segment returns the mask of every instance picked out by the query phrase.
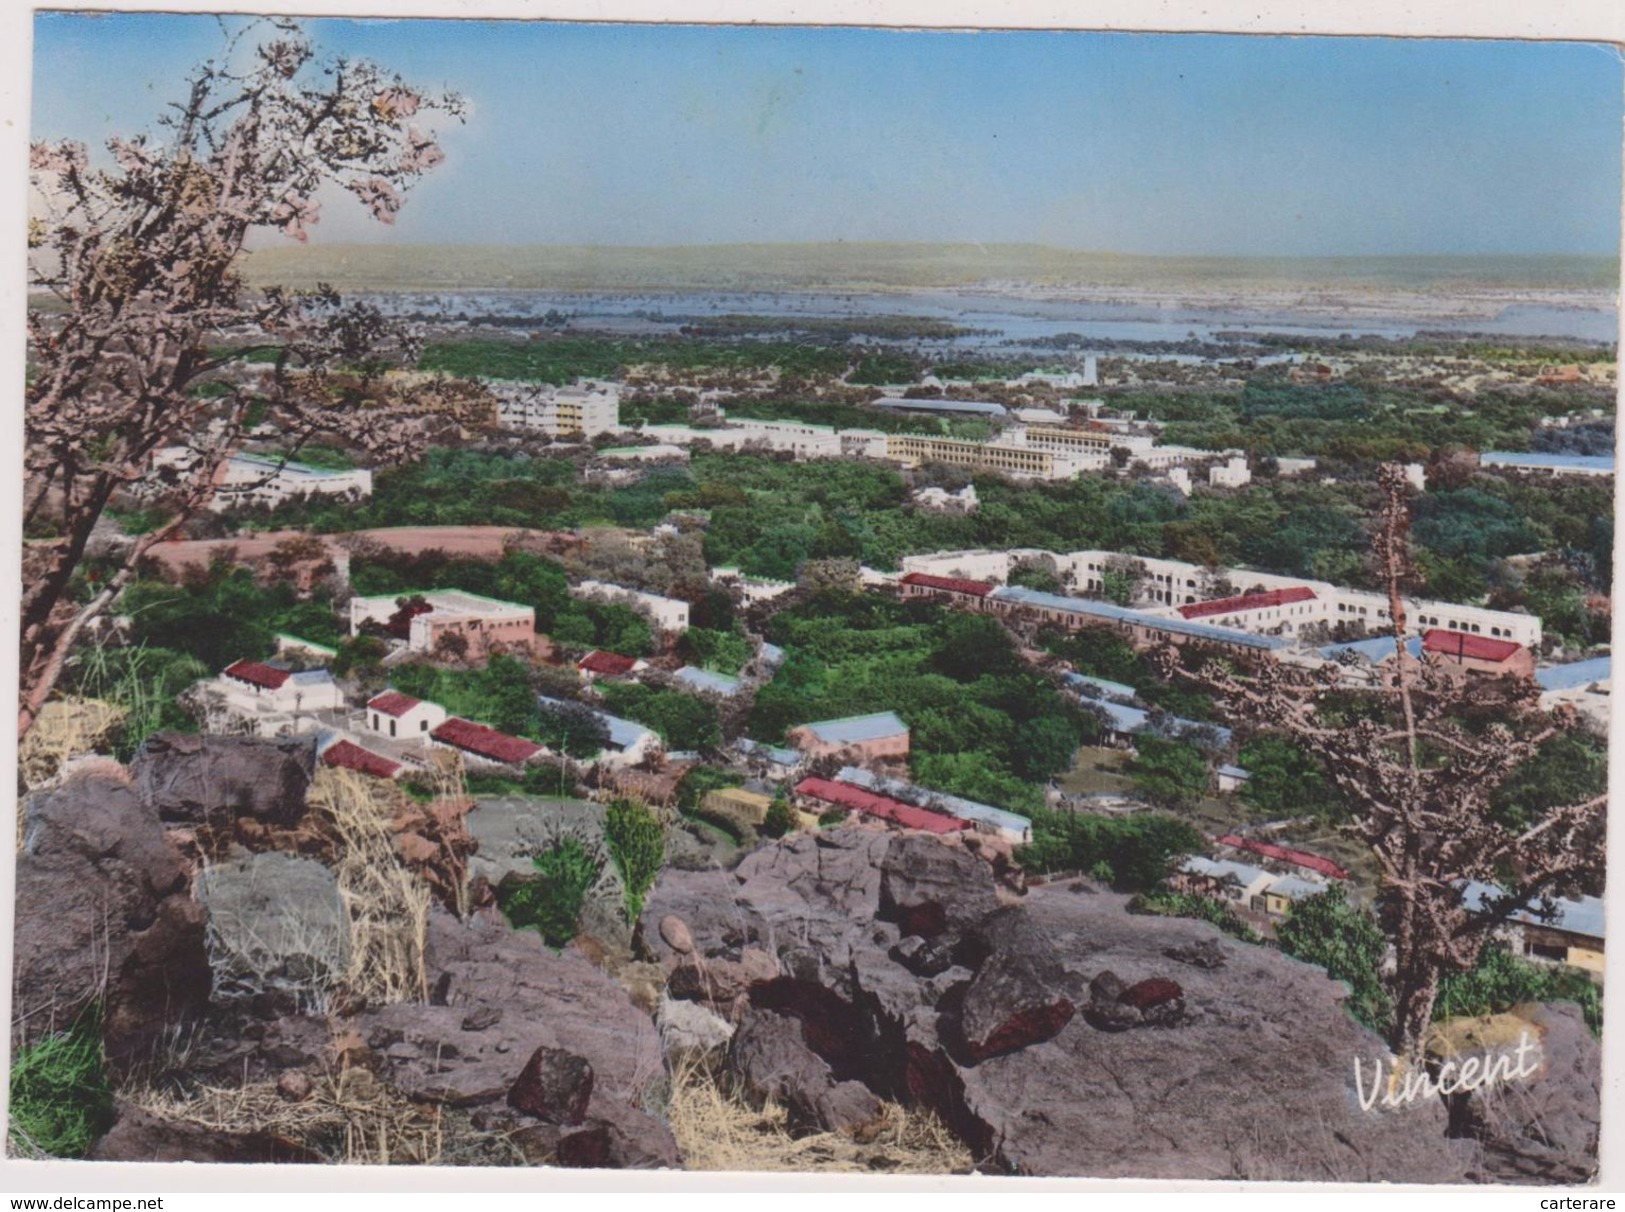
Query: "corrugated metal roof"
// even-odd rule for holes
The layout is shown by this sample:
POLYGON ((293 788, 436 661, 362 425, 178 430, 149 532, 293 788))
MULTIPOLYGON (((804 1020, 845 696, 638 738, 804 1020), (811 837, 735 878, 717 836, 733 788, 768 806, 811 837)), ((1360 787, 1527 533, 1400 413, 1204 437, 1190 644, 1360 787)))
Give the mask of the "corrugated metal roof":
POLYGON ((872 402, 873 407, 910 411, 921 411, 968 414, 988 416, 1005 416, 1008 410, 1003 405, 986 401, 968 401, 933 399, 910 399, 898 397, 886 397, 872 402))
POLYGON ((240 660, 234 662, 223 671, 224 675, 265 689, 278 689, 288 681, 291 673, 287 670, 274 667, 258 661, 240 660))
POLYGON ((1318 597, 1314 590, 1305 585, 1253 594, 1235 596, 1183 605, 1178 608, 1182 618, 1193 619, 1239 613, 1314 600, 1318 597))
POLYGON ((831 744, 848 744, 883 739, 907 733, 908 727, 895 713, 888 711, 873 714, 813 722, 800 725, 791 731, 805 730, 822 743, 831 744))
POLYGON ((1288 647, 1291 641, 1278 637, 1257 635, 1229 628, 1200 623, 1175 616, 1162 616, 1090 600, 1046 593, 1021 587, 1005 586, 993 591, 989 597, 1012 601, 1039 610, 1054 610, 1096 618, 1112 622, 1268 651, 1275 651, 1288 647))
MULTIPOLYGON (((1081 691, 1091 688, 1100 692, 1101 697, 1111 698, 1126 702, 1135 698, 1137 693, 1133 687, 1123 684, 1083 674, 1070 673, 1063 675, 1063 680, 1068 686, 1081 691)), ((1085 694, 1080 697, 1091 697, 1085 694)))
POLYGON ((1542 452, 1520 452, 1490 451, 1480 455, 1480 464, 1541 469, 1569 469, 1613 472, 1615 461, 1612 455, 1591 456, 1542 452))
POLYGON ((452 718, 442 723, 431 732, 433 739, 498 762, 516 764, 527 761, 543 752, 542 746, 530 741, 506 734, 482 724, 459 718, 452 718))
POLYGON ((739 679, 691 666, 684 666, 674 673, 674 678, 697 690, 713 692, 726 696, 731 696, 738 692, 742 684, 739 679))
POLYGON ((367 707, 382 714, 397 718, 402 717, 421 704, 422 700, 395 690, 390 690, 379 694, 368 701, 367 707))
POLYGON ((745 754, 759 756, 778 765, 795 766, 802 760, 802 754, 796 749, 769 745, 745 738, 741 738, 735 742, 736 749, 745 754))
POLYGON ((583 657, 577 664, 578 670, 602 675, 613 676, 623 675, 632 671, 638 659, 602 650, 596 650, 583 657))
POLYGON ((796 785, 796 793, 839 806, 853 809, 904 827, 938 834, 962 831, 971 828, 969 822, 954 816, 927 810, 846 784, 809 776, 796 785))
POLYGON ((912 572, 901 577, 901 583, 958 594, 981 597, 986 596, 995 588, 994 583, 963 578, 912 572))
POLYGON ((1248 781, 1252 777, 1251 772, 1233 764, 1224 764, 1217 768, 1217 774, 1248 781))
MULTIPOLYGON (((651 730, 637 723, 587 708, 604 723, 608 732, 611 747, 622 751, 634 748, 647 737, 654 735, 651 730)), ((537 702, 544 707, 587 706, 547 696, 537 695, 537 702)))
MULTIPOLYGON (((1319 655, 1335 661, 1345 652, 1355 653, 1376 664, 1394 656, 1395 646, 1392 636, 1380 636, 1362 640, 1330 645, 1319 649, 1319 655)), ((1406 641, 1406 647, 1411 656, 1421 656, 1421 638, 1412 637, 1406 641)))
POLYGON ((1225 881, 1233 881, 1244 887, 1250 886, 1256 881, 1270 875, 1262 869, 1231 860, 1212 859, 1201 856, 1189 856, 1181 866, 1183 871, 1225 881))
POLYGON ((385 779, 394 779, 404 768, 402 763, 365 749, 344 738, 330 745, 322 752, 322 762, 331 767, 354 770, 370 776, 385 779))
POLYGON ((1430 629, 1423 634, 1423 651, 1444 656, 1501 663, 1518 654, 1523 648, 1516 642, 1469 634, 1447 629, 1430 629))
POLYGON ((1599 682, 1611 681, 1611 656, 1601 656, 1582 661, 1540 669, 1535 673, 1536 681, 1544 691, 1553 691, 1577 689, 1599 682))
POLYGON ((1270 894, 1282 896, 1295 901, 1322 894, 1328 891, 1328 885, 1294 876, 1283 876, 1270 884, 1266 890, 1270 894))
POLYGON ((937 808, 971 821, 984 823, 1003 831, 1012 832, 1025 837, 1030 835, 1031 820, 1013 812, 930 789, 898 779, 882 776, 863 768, 847 766, 836 775, 839 781, 889 796, 925 808, 937 808))
POLYGON ((1232 834, 1227 834, 1216 839, 1218 844, 1239 849, 1281 862, 1302 867, 1336 879, 1349 879, 1349 873, 1334 861, 1309 852, 1232 834))
MULTIPOLYGON (((1585 896, 1576 899, 1554 898, 1556 912, 1549 918, 1541 915, 1539 901, 1531 901, 1525 908, 1513 911, 1510 918, 1527 924, 1550 927, 1598 939, 1605 939, 1606 923, 1605 898, 1585 896)), ((1488 902, 1506 895, 1499 887, 1476 881, 1466 881, 1463 885, 1463 907, 1471 912, 1483 912, 1488 902)))

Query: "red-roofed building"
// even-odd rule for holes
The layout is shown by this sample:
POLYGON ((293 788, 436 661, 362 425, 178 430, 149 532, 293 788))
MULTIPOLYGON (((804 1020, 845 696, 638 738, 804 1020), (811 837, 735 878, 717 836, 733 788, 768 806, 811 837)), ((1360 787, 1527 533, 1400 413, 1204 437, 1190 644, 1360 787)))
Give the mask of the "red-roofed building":
POLYGON ((291 676, 290 670, 277 668, 257 661, 239 660, 225 668, 223 676, 243 683, 260 691, 273 691, 281 689, 291 676))
POLYGON ((945 576, 914 572, 903 576, 899 583, 904 598, 945 597, 961 606, 976 609, 983 609, 983 602, 996 586, 992 583, 959 577, 945 576))
POLYGON ((1329 878, 1343 880, 1350 879, 1349 873, 1334 861, 1308 852, 1240 836, 1231 834, 1218 837, 1217 844, 1244 851, 1329 878))
POLYGON ((322 754, 322 762, 329 767, 351 770, 377 778, 391 780, 400 776, 407 769, 402 763, 367 750, 348 740, 341 739, 329 746, 322 754))
POLYGON ((646 661, 602 650, 595 650, 581 659, 576 666, 579 672, 589 680, 598 677, 622 677, 647 667, 646 661))
POLYGON ((474 758, 502 765, 520 765, 544 753, 543 747, 530 741, 508 735, 484 725, 459 718, 451 718, 432 730, 429 735, 434 743, 456 750, 474 758))
POLYGON ((448 713, 440 705, 419 699, 398 691, 390 690, 378 694, 368 701, 365 711, 365 725, 374 733, 396 739, 423 738, 447 719, 448 713))
POLYGON ((1511 674, 1524 677, 1534 677, 1533 655, 1530 650, 1515 642, 1441 628, 1428 630, 1423 635, 1423 651, 1445 666, 1458 668, 1468 673, 1483 673, 1492 675, 1511 674))
POLYGON ((810 776, 795 786, 795 796, 822 805, 850 809, 885 821, 898 827, 942 834, 973 830, 971 823, 954 816, 914 806, 849 784, 810 776))
POLYGON ((1199 619, 1269 610, 1318 600, 1315 591, 1307 586, 1293 587, 1194 603, 1178 607, 1180 613, 1185 619, 1199 619))

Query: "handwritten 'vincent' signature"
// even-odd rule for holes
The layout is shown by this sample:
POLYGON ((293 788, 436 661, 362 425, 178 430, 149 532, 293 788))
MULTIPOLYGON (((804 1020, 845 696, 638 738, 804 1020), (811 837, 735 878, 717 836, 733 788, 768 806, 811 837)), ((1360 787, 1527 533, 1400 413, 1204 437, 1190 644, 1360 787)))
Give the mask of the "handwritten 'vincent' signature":
POLYGON ((1526 1079, 1540 1070, 1539 1048, 1527 1031, 1521 1032, 1517 1049, 1497 1054, 1487 1049, 1484 1055, 1445 1061, 1434 1074, 1421 1065, 1404 1066, 1398 1061, 1374 1061, 1369 1094, 1362 1062, 1357 1056, 1353 1061, 1356 1089, 1362 1108, 1368 1111, 1379 1105, 1386 1108, 1399 1108, 1424 1097, 1468 1092, 1493 1085, 1526 1079))

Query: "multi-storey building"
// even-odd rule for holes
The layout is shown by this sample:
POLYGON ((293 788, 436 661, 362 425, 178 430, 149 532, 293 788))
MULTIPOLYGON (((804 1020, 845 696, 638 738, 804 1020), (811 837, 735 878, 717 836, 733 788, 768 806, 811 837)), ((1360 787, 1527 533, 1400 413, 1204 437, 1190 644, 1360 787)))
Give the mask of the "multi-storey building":
POLYGON ((367 622, 386 625, 395 620, 412 652, 433 652, 443 643, 443 637, 455 634, 467 641, 470 653, 481 654, 498 644, 508 648, 534 646, 536 640, 534 608, 456 590, 438 590, 421 593, 355 597, 350 600, 351 634, 358 634, 367 622), (419 598, 416 607, 401 604, 419 598))
POLYGON ((502 427, 537 430, 553 438, 586 438, 619 429, 619 391, 614 385, 582 381, 567 387, 503 383, 490 385, 497 400, 497 421, 502 427))

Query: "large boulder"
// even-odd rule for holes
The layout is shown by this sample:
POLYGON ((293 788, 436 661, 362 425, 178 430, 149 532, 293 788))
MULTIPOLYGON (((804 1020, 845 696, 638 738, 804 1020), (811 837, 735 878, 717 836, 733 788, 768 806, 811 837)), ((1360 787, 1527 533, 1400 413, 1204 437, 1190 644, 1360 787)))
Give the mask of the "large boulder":
POLYGON ((129 1103, 120 1106, 114 1126, 95 1144, 89 1158, 96 1161, 224 1163, 258 1164, 273 1163, 319 1164, 327 1160, 296 1142, 265 1132, 227 1132, 183 1120, 162 1118, 129 1103))
POLYGON ((285 828, 297 825, 307 811, 306 796, 316 770, 316 738, 269 740, 162 732, 146 739, 130 767, 137 791, 166 824, 222 827, 245 817, 263 826, 285 828))
POLYGON ((1483 1143, 1485 1177, 1497 1182, 1581 1185, 1594 1179, 1598 1163, 1601 1092, 1600 1045, 1587 1028, 1580 1008, 1572 1003, 1520 1006, 1511 1012, 1460 1024, 1464 1029, 1442 1033, 1456 1038, 1462 1056, 1508 1057, 1502 1071, 1534 1070, 1453 1098, 1457 1131, 1483 1143), (1516 1054, 1520 1045, 1527 1047, 1523 1057, 1516 1054))
MULTIPOLYGON (((430 1003, 403 1003, 366 1009, 349 1020, 379 1075, 410 1099, 472 1110, 506 1107, 533 1057, 563 1052, 589 1066, 592 1078, 581 1118, 557 1139, 561 1164, 629 1166, 676 1166, 676 1144, 664 1122, 643 1110, 663 1069, 658 1031, 648 1015, 633 1005, 624 989, 573 947, 556 954, 534 932, 513 930, 493 915, 477 914, 465 923, 437 907, 429 915, 426 962, 430 1003)), ((574 1104, 560 1093, 568 1083, 550 1084, 548 1106, 565 1105, 574 1119, 574 1104)), ((548 1122, 532 1110, 528 1084, 521 1088, 522 1107, 537 1125, 548 1122)), ((564 1068, 550 1064, 543 1067, 550 1083, 564 1068)))
POLYGON ((190 895, 187 867, 167 839, 156 814, 118 774, 103 772, 81 775, 26 801, 23 848, 17 859, 17 876, 13 1018, 26 1041, 67 1026, 97 1000, 101 1002, 105 1048, 115 1067, 144 1059, 169 1028, 201 1015, 210 997, 211 975, 205 943, 206 912, 190 895))
POLYGON ((804 1044, 828 1065, 833 1082, 860 1081, 875 1094, 931 1108, 988 1166, 1018 1174, 1205 1179, 1446 1182, 1463 1180, 1476 1160, 1476 1146, 1448 1138, 1447 1110, 1437 1101, 1397 1111, 1362 1111, 1353 1088, 1353 1061, 1387 1055, 1382 1041, 1345 1012, 1346 988, 1317 969, 1265 948, 1230 943, 1204 922, 1128 914, 1122 895, 1079 896, 1059 887, 1036 887, 1017 908, 992 908, 993 868, 962 865, 963 848, 919 835, 840 829, 798 836, 754 852, 732 873, 665 871, 647 901, 641 937, 671 967, 726 955, 748 945, 777 951, 784 974, 750 988, 750 1005, 798 1020, 804 1044), (1110 969, 1109 995, 1139 1029, 1102 1030, 1068 1008, 1091 1002, 1090 982, 1110 969), (902 932, 939 915, 926 904, 942 909, 929 963, 902 932), (1166 953, 1212 945, 1224 948, 1222 966, 1186 966, 1166 953), (679 955, 657 927, 669 915, 684 922, 691 954, 679 955), (967 1055, 964 1035, 975 1035, 983 1055, 967 1055))
POLYGON ((313 860, 273 851, 242 856, 207 868, 199 877, 197 896, 209 911, 209 932, 217 996, 253 996, 275 989, 287 990, 303 1005, 319 1004, 344 976, 349 958, 349 920, 333 871, 313 860))
POLYGON ((863 1135, 883 1122, 885 1112, 879 1099, 859 1081, 836 1082, 828 1064, 806 1044, 801 1024, 795 1018, 770 1011, 750 1011, 731 1040, 729 1061, 746 1097, 758 1107, 769 1101, 785 1106, 797 1122, 825 1131, 837 1131, 852 1135, 863 1135))

